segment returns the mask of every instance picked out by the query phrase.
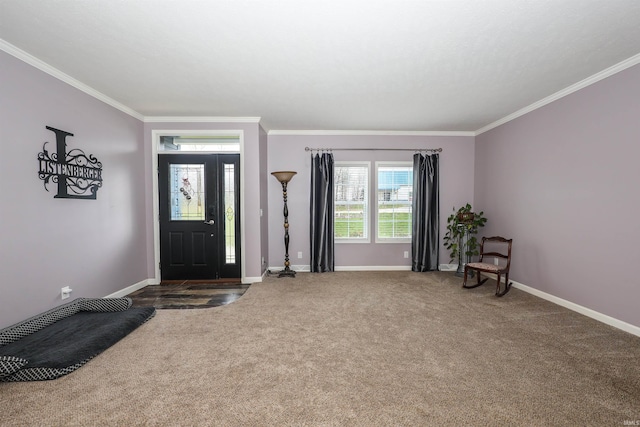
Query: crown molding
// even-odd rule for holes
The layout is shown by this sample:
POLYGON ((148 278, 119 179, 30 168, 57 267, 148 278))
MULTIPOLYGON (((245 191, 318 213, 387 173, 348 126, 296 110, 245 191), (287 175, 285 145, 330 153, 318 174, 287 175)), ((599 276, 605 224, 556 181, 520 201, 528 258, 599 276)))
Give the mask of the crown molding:
POLYGON ((146 123, 171 122, 180 123, 184 123, 188 122, 193 123, 259 123, 261 119, 260 117, 238 117, 196 116, 192 117, 182 116, 147 116, 142 120, 146 123))
POLYGON ((640 54, 638 54, 608 68, 585 79, 532 104, 517 111, 478 130, 474 133, 476 136, 488 131, 542 107, 584 88, 640 63, 640 54))
POLYGON ((144 116, 132 109, 109 97, 70 76, 33 56, 11 44, 1 39, 0 40, 0 50, 1 50, 42 71, 95 98, 137 119, 142 121, 144 116))
MULTIPOLYGON (((268 130, 267 135, 326 136, 462 136, 477 136, 524 115, 633 66, 640 64, 640 53, 623 61, 517 111, 485 126, 475 131, 383 131, 361 130, 268 130)), ((124 113, 146 123, 168 122, 183 123, 260 123, 262 117, 206 117, 198 116, 194 117, 178 116, 145 116, 125 105, 105 95, 0 38, 0 50, 5 52, 91 96, 124 113)))
POLYGON ((272 130, 268 131, 268 136, 275 135, 314 136, 374 136, 378 135, 385 136, 475 136, 475 132, 471 131, 389 131, 355 130, 272 130))

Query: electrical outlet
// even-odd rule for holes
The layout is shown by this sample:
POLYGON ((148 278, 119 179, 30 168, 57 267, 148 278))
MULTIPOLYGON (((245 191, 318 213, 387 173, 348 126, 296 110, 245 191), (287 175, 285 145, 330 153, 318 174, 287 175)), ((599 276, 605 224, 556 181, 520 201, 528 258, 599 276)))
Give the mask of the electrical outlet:
POLYGON ((404 251, 404 258, 409 258, 409 251, 404 251))
POLYGON ((61 299, 65 299, 69 298, 72 291, 72 289, 68 286, 64 286, 66 287, 61 288, 61 299))
POLYGON ((303 255, 303 252, 299 251, 298 254, 298 259, 302 259, 303 255))

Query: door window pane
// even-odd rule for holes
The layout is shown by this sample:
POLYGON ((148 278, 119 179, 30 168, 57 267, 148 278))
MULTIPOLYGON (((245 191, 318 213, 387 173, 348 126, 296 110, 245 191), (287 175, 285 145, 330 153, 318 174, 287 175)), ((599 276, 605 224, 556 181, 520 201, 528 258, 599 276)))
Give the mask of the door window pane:
POLYGON ((204 180, 204 164, 169 164, 169 171, 170 211, 170 219, 173 221, 204 221, 205 217, 204 180))
POLYGON ((236 230, 235 229, 235 190, 235 164, 224 164, 224 214, 225 220, 224 227, 225 249, 225 263, 232 264, 236 262, 235 237, 236 230))

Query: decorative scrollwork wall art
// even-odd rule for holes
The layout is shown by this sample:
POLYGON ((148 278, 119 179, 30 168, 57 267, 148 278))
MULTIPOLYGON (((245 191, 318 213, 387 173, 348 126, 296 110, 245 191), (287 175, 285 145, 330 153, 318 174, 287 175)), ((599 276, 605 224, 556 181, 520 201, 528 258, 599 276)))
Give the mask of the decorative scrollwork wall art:
POLYGON ((49 191, 48 184, 52 183, 57 184, 57 194, 53 197, 58 198, 96 199, 98 189, 102 186, 102 164, 95 156, 85 154, 81 149, 73 149, 68 152, 66 150, 66 138, 74 134, 47 126, 46 128, 56 134, 56 152, 49 152, 46 148, 48 142, 43 143, 43 151, 38 154, 39 169, 38 176, 43 182, 45 189, 49 191))

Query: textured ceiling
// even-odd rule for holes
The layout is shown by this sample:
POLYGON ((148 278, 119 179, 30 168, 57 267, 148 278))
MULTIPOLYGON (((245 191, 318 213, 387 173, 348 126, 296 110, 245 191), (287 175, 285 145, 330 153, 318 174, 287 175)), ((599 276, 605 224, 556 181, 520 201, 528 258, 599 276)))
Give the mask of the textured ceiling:
POLYGON ((614 65, 640 54, 640 0, 477 0, 435 1, 327 0, 322 1, 164 0, 0 0, 0 39, 144 116, 193 116, 260 117, 265 129, 291 130, 475 131, 614 65))

